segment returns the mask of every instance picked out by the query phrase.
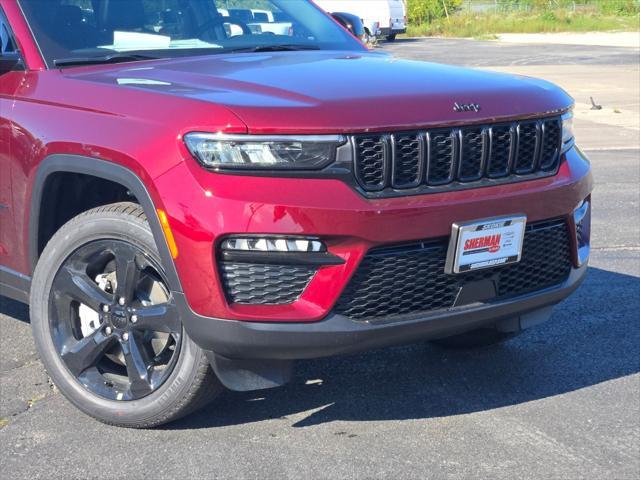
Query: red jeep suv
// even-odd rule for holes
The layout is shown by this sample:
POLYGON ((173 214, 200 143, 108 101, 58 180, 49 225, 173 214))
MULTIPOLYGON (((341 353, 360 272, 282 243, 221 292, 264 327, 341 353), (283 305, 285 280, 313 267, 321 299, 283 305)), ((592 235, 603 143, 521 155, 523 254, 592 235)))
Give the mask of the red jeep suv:
POLYGON ((290 380, 294 361, 426 340, 457 348, 497 343, 549 318, 552 306, 568 296, 583 280, 589 255, 591 174, 589 162, 573 143, 571 97, 555 86, 542 80, 397 59, 370 51, 309 0, 0 0, 0 285, 2 295, 29 303, 32 328, 40 357, 57 388, 79 409, 108 424, 144 428, 172 421, 208 403, 225 387, 239 392, 281 386, 290 380), (278 35, 253 13, 258 9, 289 25, 278 35))

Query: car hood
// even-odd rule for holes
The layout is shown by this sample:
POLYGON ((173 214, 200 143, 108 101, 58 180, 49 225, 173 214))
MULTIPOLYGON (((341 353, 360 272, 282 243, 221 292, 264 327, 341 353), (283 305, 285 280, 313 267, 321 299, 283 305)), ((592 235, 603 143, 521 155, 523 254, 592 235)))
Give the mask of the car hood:
POLYGON ((417 128, 436 125, 471 123, 545 114, 569 108, 573 101, 566 93, 554 85, 538 79, 430 63, 400 60, 383 54, 314 51, 216 55, 67 70, 64 74, 82 80, 111 84, 123 88, 134 88, 216 104, 228 108, 244 122, 251 133, 335 133, 417 128), (455 103, 480 105, 479 111, 454 112, 455 103))

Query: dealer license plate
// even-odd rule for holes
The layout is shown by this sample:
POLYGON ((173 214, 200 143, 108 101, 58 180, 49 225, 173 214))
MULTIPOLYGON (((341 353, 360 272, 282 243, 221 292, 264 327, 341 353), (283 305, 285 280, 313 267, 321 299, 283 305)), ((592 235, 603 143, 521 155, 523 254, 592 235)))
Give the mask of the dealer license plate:
POLYGON ((522 250, 526 225, 526 216, 510 216, 457 224, 453 225, 446 265, 446 273, 461 273, 510 264, 519 262, 522 257, 522 250))

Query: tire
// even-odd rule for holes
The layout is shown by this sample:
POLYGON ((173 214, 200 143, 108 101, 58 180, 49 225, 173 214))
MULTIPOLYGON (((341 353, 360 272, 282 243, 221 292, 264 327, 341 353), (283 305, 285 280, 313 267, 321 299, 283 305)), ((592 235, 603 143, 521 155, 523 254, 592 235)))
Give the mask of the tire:
POLYGON ((523 332, 506 333, 490 328, 483 328, 444 338, 430 341, 432 343, 445 348, 456 349, 469 349, 487 347, 505 342, 521 334, 523 332))
POLYGON ((131 203, 118 203, 97 208, 78 215, 56 233, 43 251, 33 277, 30 302, 31 323, 37 350, 53 382, 67 399, 83 412, 106 424, 132 428, 150 428, 174 421, 204 406, 215 398, 223 389, 204 353, 185 333, 166 281, 154 239, 141 206, 131 203))
POLYGON ((397 38, 397 34, 391 34, 386 37, 388 42, 395 42, 396 38, 397 38))

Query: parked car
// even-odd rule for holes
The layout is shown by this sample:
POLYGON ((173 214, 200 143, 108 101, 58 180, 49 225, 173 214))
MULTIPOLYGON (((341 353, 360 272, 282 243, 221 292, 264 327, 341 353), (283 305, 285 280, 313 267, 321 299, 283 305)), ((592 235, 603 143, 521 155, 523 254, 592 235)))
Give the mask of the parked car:
MULTIPOLYGON (((228 36, 235 36, 243 34, 243 30, 241 26, 236 24, 226 23, 224 25, 226 32, 228 36)), ((226 9, 218 8, 218 12, 222 17, 229 18, 231 13, 226 9)))
POLYGON ((293 36, 292 23, 287 21, 277 21, 273 12, 264 10, 250 9, 229 9, 217 8, 218 12, 222 17, 235 19, 235 24, 226 24, 230 36, 242 35, 248 31, 255 34, 261 34, 265 33, 278 35, 293 36))
POLYGON ((328 12, 336 11, 341 12, 348 12, 357 16, 362 19, 369 35, 376 37, 380 36, 385 38, 390 41, 394 41, 398 34, 405 33, 407 19, 405 5, 403 0, 316 0, 317 4, 328 12))
POLYGON ((589 162, 575 145, 572 129, 573 100, 562 89, 542 80, 443 65, 397 60, 371 52, 310 1, 247 0, 243 3, 284 13, 293 25, 294 37, 246 32, 232 37, 225 26, 236 19, 219 16, 215 1, 182 0, 174 2, 175 20, 160 14, 170 1, 93 0, 82 7, 94 9, 94 23, 77 35, 83 16, 65 0, 0 0, 0 294, 30 304, 30 321, 39 355, 58 390, 82 411, 108 424, 147 428, 177 419, 212 401, 224 387, 241 392, 282 386, 291 378, 294 361, 430 340, 460 348, 501 342, 551 317, 551 308, 575 290, 586 276, 589 252, 592 179, 589 162))
POLYGON ((370 42, 371 38, 367 32, 361 19, 355 15, 342 12, 332 12, 331 15, 337 21, 357 38, 365 44, 370 42))

